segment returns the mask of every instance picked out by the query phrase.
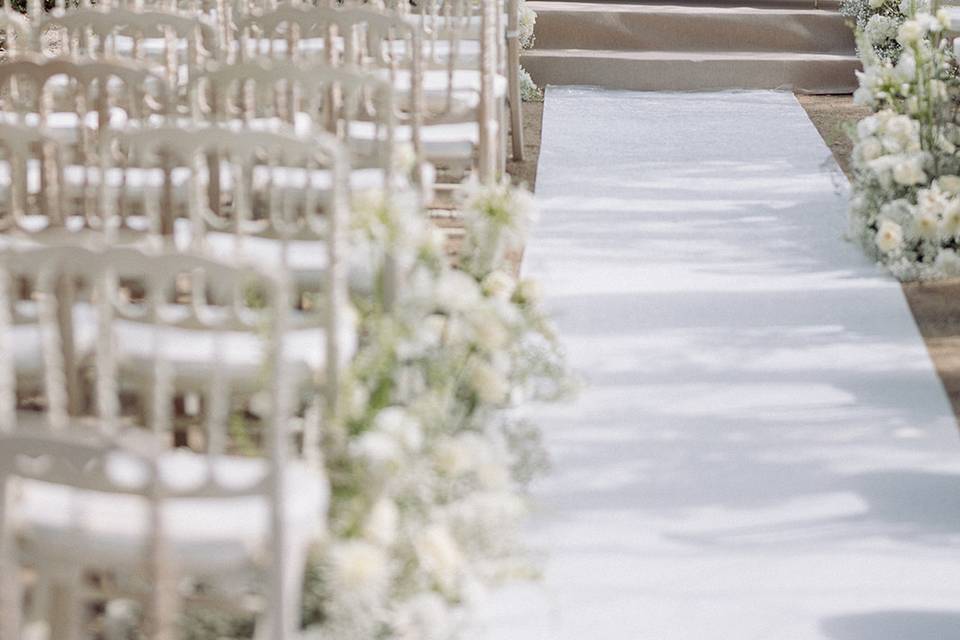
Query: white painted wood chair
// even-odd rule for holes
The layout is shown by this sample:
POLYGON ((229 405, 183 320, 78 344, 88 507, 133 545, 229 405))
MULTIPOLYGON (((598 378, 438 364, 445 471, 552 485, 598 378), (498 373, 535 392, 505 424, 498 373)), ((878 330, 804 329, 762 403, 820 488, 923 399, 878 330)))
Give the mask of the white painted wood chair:
POLYGON ((99 252, 70 246, 3 254, 0 282, 0 345, 6 354, 12 340, 9 312, 18 276, 29 282, 43 337, 43 395, 32 403, 40 409, 18 408, 16 362, 0 358, 0 566, 0 632, 12 640, 47 627, 50 637, 65 640, 89 638, 82 604, 91 594, 83 578, 90 571, 145 603, 147 638, 173 638, 182 576, 197 579, 236 603, 248 588, 260 598, 257 638, 277 640, 294 637, 298 629, 301 584, 308 545, 322 533, 329 486, 316 466, 293 459, 289 423, 297 401, 290 381, 289 284, 282 274, 229 265, 195 255, 116 249, 99 252), (203 453, 169 449, 165 436, 170 431, 176 379, 182 372, 162 334, 169 327, 200 327, 216 336, 205 354, 211 373, 202 389, 206 439, 203 453), (258 343, 259 386, 267 395, 261 456, 242 458, 229 454, 228 422, 235 393, 229 350, 238 331, 258 343), (61 321, 60 283, 67 280, 94 290, 95 350, 91 357, 93 380, 80 403, 72 402, 61 346, 72 337, 61 321), (123 325, 131 314, 152 325, 148 359, 154 378, 143 401, 151 410, 141 414, 126 411, 123 325), (131 281, 142 286, 143 296, 134 301, 124 294, 131 281), (189 302, 176 300, 186 283, 189 302), (24 567, 36 577, 28 586, 24 567))
POLYGON ((13 10, 8 2, 4 4, 4 9, 0 14, 0 37, 3 41, 6 58, 11 59, 16 57, 19 53, 32 51, 34 47, 34 34, 32 26, 27 18, 13 10))
POLYGON ((264 15, 252 15, 240 23, 240 50, 285 57, 306 57, 311 51, 319 51, 324 59, 336 65, 357 66, 376 72, 393 84, 399 112, 403 115, 398 122, 398 138, 402 140, 404 129, 408 132, 418 158, 440 167, 466 170, 478 166, 483 172, 489 163, 477 157, 489 153, 496 157, 499 148, 480 143, 488 136, 484 128, 498 128, 495 120, 481 117, 481 95, 485 90, 496 102, 496 92, 505 97, 505 81, 496 73, 495 64, 488 64, 486 73, 456 68, 455 55, 448 69, 428 69, 426 63, 425 33, 409 16, 362 7, 342 9, 296 5, 284 5, 264 15), (299 47, 298 42, 326 37, 326 44, 322 47, 299 47))
POLYGON ((143 122, 150 116, 165 113, 167 89, 162 77, 130 60, 88 60, 50 59, 37 54, 24 54, 0 66, 0 118, 4 122, 42 128, 52 136, 78 146, 82 152, 95 152, 99 131, 111 128, 121 128, 132 122, 143 122))
MULTIPOLYGON (((390 0, 384 4, 389 9, 407 16, 410 21, 422 27, 426 33, 426 66, 445 70, 452 61, 459 69, 474 70, 479 68, 481 53, 481 3, 475 0, 466 4, 460 0, 437 0, 412 3, 402 0, 390 0), (451 48, 456 50, 456 56, 450 56, 451 48)), ((499 47, 497 58, 497 71, 506 78, 513 156, 515 160, 523 160, 522 107, 520 77, 519 0, 498 1, 496 30, 499 47)), ((355 0, 344 3, 348 6, 371 4, 366 0, 355 0)), ((506 122, 500 124, 506 134, 506 122)))
POLYGON ((50 15, 39 21, 37 29, 40 35, 52 33, 60 35, 61 49, 60 55, 76 59, 114 60, 118 58, 140 61, 163 75, 169 89, 168 94, 171 99, 184 96, 193 76, 202 70, 207 61, 214 59, 219 55, 219 44, 216 27, 206 22, 202 16, 182 14, 174 10, 137 10, 126 8, 91 8, 50 15))
MULTIPOLYGON (((347 300, 346 285, 349 275, 345 244, 349 192, 347 155, 338 141, 328 134, 299 137, 271 132, 208 127, 195 129, 163 128, 118 133, 113 137, 123 161, 120 185, 142 185, 138 195, 129 189, 117 206, 131 207, 131 197, 141 197, 140 212, 146 216, 153 236, 170 239, 182 250, 202 251, 229 260, 250 260, 263 267, 290 272, 301 295, 312 299, 312 311, 303 310, 294 316, 288 343, 295 346, 296 361, 291 380, 299 388, 324 387, 333 402, 342 367, 352 358, 358 340, 353 316, 347 300)), ((183 391, 203 382, 211 372, 200 362, 193 367, 195 375, 183 378, 183 391)), ((191 359, 202 349, 192 347, 185 336, 178 336, 176 353, 191 359)), ((252 379, 257 369, 241 366, 245 352, 237 346, 233 351, 238 359, 237 370, 252 379)))
MULTIPOLYGON (((395 151, 396 118, 392 85, 370 72, 350 67, 333 67, 323 62, 297 62, 281 59, 259 59, 211 67, 199 76, 192 91, 195 120, 212 122, 225 127, 285 132, 303 136, 329 132, 336 136, 350 152, 350 185, 353 190, 377 189, 389 194, 408 185, 410 167, 397 167, 398 155, 395 151)), ((432 184, 433 171, 429 168, 415 175, 428 177, 424 188, 428 190, 432 184)))

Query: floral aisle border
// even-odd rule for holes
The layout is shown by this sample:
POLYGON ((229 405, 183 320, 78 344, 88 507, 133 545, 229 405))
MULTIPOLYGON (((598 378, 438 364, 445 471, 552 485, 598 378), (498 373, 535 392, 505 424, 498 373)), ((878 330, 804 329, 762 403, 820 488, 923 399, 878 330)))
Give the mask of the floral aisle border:
POLYGON ((876 260, 902 280, 933 279, 960 275, 960 157, 956 154, 960 140, 960 122, 957 105, 960 92, 956 56, 945 33, 950 21, 947 11, 932 6, 933 14, 909 0, 904 19, 897 28, 896 42, 902 49, 895 59, 878 54, 870 34, 863 29, 857 34, 865 70, 858 74, 860 86, 854 97, 856 103, 871 107, 873 114, 860 121, 852 135, 854 146, 850 232, 876 260))
MULTIPOLYGON (((492 186, 468 185, 461 209, 467 233, 457 269, 449 265, 444 234, 422 215, 412 198, 384 200, 379 193, 366 194, 355 202, 351 254, 365 267, 352 281, 363 341, 341 400, 343 415, 326 434, 323 448, 332 486, 330 537, 316 552, 308 568, 303 607, 303 626, 330 640, 448 640, 462 636, 483 593, 500 582, 536 576, 519 538, 528 483, 549 467, 537 426, 511 415, 509 408, 530 400, 558 400, 574 389, 555 328, 543 311, 536 281, 513 278, 510 258, 522 251, 528 227, 536 215, 531 193, 505 183, 492 186)), ((250 637, 251 620, 207 611, 195 611, 186 619, 184 636, 190 640, 250 637)))
POLYGON ((841 0, 840 13, 850 19, 856 32, 864 37, 865 41, 858 42, 858 46, 863 53, 865 44, 878 57, 894 61, 898 60, 902 47, 898 39, 898 31, 901 24, 913 13, 920 11, 930 12, 930 0, 841 0))
MULTIPOLYGON (((535 43, 535 29, 537 14, 529 5, 527 0, 520 0, 519 7, 519 40, 522 50, 531 49, 535 43)), ((520 77, 521 99, 526 102, 542 102, 544 98, 543 90, 537 86, 527 70, 520 67, 520 77)))

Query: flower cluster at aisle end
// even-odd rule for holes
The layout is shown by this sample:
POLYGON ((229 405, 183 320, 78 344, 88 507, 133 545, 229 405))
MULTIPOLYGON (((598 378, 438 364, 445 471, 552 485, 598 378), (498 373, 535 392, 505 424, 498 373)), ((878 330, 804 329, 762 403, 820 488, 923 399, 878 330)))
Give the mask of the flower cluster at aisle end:
POLYGON ((505 183, 486 187, 470 186, 461 207, 467 232, 458 268, 449 267, 442 235, 411 206, 388 204, 375 195, 358 204, 354 240, 377 265, 373 296, 357 297, 365 342, 345 389, 344 418, 325 446, 334 492, 331 545, 318 557, 306 622, 334 638, 392 638, 422 640, 455 638, 470 610, 491 584, 532 573, 517 534, 524 511, 523 487, 548 466, 537 428, 507 410, 521 401, 560 398, 571 389, 555 327, 542 312, 537 282, 514 277, 511 259, 519 254, 534 212, 530 193, 505 183))
POLYGON ((958 273, 957 249, 960 238, 960 160, 956 154, 960 139, 960 130, 955 103, 960 94, 955 57, 945 32, 950 18, 943 9, 934 14, 913 10, 897 29, 896 41, 904 48, 895 62, 861 46, 865 70, 859 74, 860 86, 854 97, 856 102, 874 109, 874 113, 859 122, 853 134, 853 195, 850 212, 851 233, 869 253, 903 280, 938 278, 958 273))

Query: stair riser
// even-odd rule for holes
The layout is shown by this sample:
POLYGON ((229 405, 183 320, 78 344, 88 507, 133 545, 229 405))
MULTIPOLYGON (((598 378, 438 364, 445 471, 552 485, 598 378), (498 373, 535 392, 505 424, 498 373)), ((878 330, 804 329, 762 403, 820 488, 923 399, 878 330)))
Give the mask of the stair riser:
POLYGON ((855 48, 853 34, 840 15, 826 12, 811 12, 791 14, 775 12, 771 15, 752 13, 711 12, 705 8, 702 12, 679 13, 604 11, 567 11, 552 9, 539 12, 536 30, 536 48, 637 51, 687 51, 794 52, 848 54, 855 48))
POLYGON ((860 65, 852 60, 805 61, 693 60, 686 59, 666 60, 636 60, 617 58, 526 55, 523 64, 538 85, 591 85, 609 88, 650 91, 692 91, 734 89, 791 89, 802 92, 844 94, 856 89, 854 72, 860 65))

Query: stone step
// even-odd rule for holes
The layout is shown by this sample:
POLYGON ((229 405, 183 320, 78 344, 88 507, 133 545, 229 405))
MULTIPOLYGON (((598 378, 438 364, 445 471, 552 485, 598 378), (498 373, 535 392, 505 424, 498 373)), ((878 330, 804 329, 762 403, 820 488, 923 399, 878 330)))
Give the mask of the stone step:
MULTIPOLYGON (((705 0, 674 0, 668 3, 672 6, 701 7, 716 7, 720 6, 733 7, 774 8, 815 9, 837 11, 842 0, 705 0)), ((593 0, 593 4, 601 4, 606 6, 625 5, 663 5, 665 0, 593 0)), ((579 4, 583 0, 554 0, 566 4, 579 4)))
POLYGON ((741 89, 780 89, 811 93, 849 93, 856 88, 855 70, 861 67, 856 55, 799 53, 636 51, 565 49, 535 49, 524 53, 522 63, 538 85, 590 85, 621 89, 657 91, 675 91, 741 89))
POLYGON ((590 50, 711 52, 716 51, 819 53, 852 55, 855 49, 854 35, 841 15, 833 11, 806 9, 705 6, 674 6, 638 4, 583 3, 562 1, 531 1, 529 6, 538 12, 535 49, 575 49, 590 50))

